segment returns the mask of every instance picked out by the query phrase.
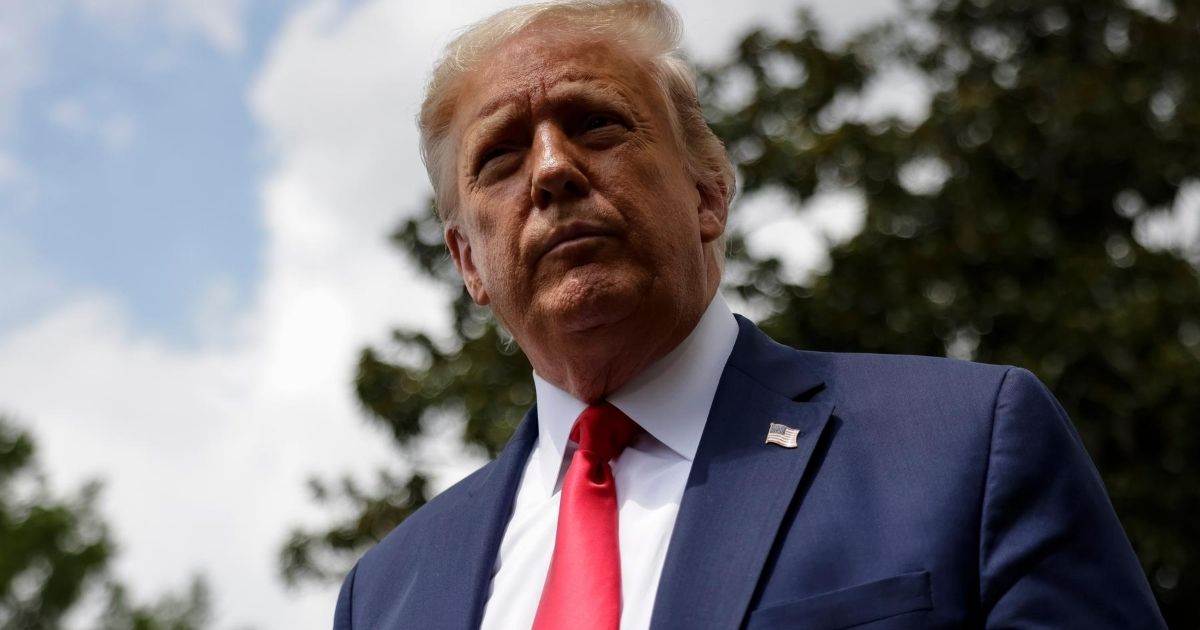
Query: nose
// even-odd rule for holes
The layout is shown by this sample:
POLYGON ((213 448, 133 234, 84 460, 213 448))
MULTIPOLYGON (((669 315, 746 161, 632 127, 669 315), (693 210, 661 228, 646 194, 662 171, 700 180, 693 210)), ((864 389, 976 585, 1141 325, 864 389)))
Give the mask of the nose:
POLYGON ((540 209, 548 208, 552 204, 585 197, 590 193, 590 184, 585 174, 580 168, 575 151, 568 137, 556 126, 547 123, 536 130, 533 145, 535 164, 532 175, 531 194, 534 206, 540 209))

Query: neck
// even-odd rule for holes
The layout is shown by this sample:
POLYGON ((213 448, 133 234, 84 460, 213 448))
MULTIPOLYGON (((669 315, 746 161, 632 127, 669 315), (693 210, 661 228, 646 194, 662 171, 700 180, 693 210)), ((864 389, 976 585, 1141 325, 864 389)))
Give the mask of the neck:
POLYGON ((541 343, 523 347, 534 368, 541 377, 584 402, 594 403, 613 393, 635 376, 679 346, 695 328, 715 294, 716 286, 711 286, 703 301, 689 308, 681 309, 671 318, 661 308, 589 331, 564 331, 541 343))

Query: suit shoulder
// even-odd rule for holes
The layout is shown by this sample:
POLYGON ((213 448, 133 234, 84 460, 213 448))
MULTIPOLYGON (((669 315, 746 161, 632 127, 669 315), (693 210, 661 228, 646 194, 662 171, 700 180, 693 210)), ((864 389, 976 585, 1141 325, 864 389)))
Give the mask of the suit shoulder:
POLYGON ((1020 368, 939 357, 861 353, 809 353, 799 352, 820 356, 815 361, 823 364, 836 395, 844 401, 854 401, 855 406, 890 408, 916 407, 926 412, 937 410, 962 412, 969 411, 990 418, 1004 383, 1016 374, 1019 380, 1037 382, 1035 377, 1020 368))
POLYGON ((1007 372, 1016 369, 1012 366, 988 364, 953 358, 916 355, 869 353, 825 353, 798 351, 804 353, 824 356, 826 361, 842 376, 885 376, 903 379, 957 378, 980 379, 991 381, 1002 380, 1007 372))
POLYGON ((922 392, 955 390, 975 396, 987 393, 994 397, 1011 366, 998 366, 942 357, 894 354, 828 352, 801 350, 776 342, 748 320, 739 318, 741 328, 738 343, 730 357, 730 365, 742 371, 770 389, 789 396, 814 394, 819 391, 833 390, 856 396, 865 392, 892 398, 907 398, 922 392))

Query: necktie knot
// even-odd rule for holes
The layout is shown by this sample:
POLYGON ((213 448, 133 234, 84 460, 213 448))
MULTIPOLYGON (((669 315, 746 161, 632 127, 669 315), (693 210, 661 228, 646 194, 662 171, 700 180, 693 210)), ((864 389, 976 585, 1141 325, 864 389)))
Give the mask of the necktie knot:
POLYGON ((571 433, 571 439, 577 442, 580 450, 592 453, 600 463, 606 463, 617 457, 633 440, 641 430, 637 424, 625 414, 606 400, 588 407, 578 416, 571 433))

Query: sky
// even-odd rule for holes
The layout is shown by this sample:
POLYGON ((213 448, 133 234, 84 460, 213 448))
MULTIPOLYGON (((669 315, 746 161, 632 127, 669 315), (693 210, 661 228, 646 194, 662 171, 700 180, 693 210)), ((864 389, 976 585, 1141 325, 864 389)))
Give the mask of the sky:
MULTIPOLYGON (((351 384, 357 354, 367 344, 383 344, 396 326, 445 335, 448 290, 424 281, 386 239, 391 228, 424 205, 430 191, 416 148, 415 116, 428 72, 440 49, 458 29, 509 4, 485 0, 447 2, 222 0, 0 0, 0 410, 33 434, 52 487, 65 494, 92 478, 105 482, 99 508, 120 547, 115 571, 142 601, 184 586, 191 575, 202 574, 213 589, 215 628, 306 629, 329 628, 337 586, 286 590, 278 576, 276 556, 290 526, 327 522, 309 499, 304 482, 311 476, 369 478, 378 469, 405 470, 387 435, 370 424, 354 399, 351 384)), ((784 200, 769 191, 736 206, 754 249, 782 256, 791 275, 820 266, 827 239, 848 239, 861 224, 861 201, 852 193, 829 193, 802 216, 786 210, 784 200)), ((752 25, 788 25, 798 4, 767 0, 679 3, 689 57, 717 61, 752 25)), ((894 11, 893 0, 811 0, 807 5, 833 34, 844 34, 894 11)), ((431 441, 422 457, 440 463, 440 483, 450 483, 481 463, 446 439, 431 441)), ((920 99, 905 82, 877 89, 882 105, 919 117, 920 99)))

